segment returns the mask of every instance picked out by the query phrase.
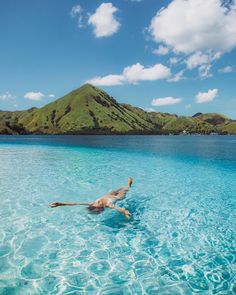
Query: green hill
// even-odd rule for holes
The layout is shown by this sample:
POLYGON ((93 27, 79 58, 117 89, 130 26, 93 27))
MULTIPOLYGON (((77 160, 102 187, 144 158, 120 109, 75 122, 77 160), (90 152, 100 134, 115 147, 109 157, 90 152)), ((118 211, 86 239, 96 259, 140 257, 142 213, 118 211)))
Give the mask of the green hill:
POLYGON ((4 112, 0 113, 0 119, 4 120, 8 125, 13 127, 17 124, 25 129, 27 133, 42 133, 51 134, 66 133, 80 134, 97 133, 101 134, 112 133, 127 133, 131 132, 137 133, 144 132, 150 132, 155 128, 154 124, 130 109, 119 103, 105 92, 91 85, 87 84, 80 88, 57 100, 39 109, 32 109, 28 111, 20 112, 4 112))
POLYGON ((201 121, 207 122, 208 123, 214 126, 224 125, 225 124, 230 122, 231 120, 225 116, 220 114, 214 113, 209 113, 205 114, 201 114, 198 116, 194 118, 196 118, 201 121))
POLYGON ((225 134, 236 134, 236 121, 232 121, 224 125, 219 128, 219 132, 225 134))
POLYGON ((199 133, 208 134, 212 132, 231 133, 235 133, 235 122, 219 114, 199 114, 194 117, 178 117, 177 115, 157 112, 147 112, 142 109, 126 104, 121 104, 102 90, 89 84, 86 84, 61 98, 39 109, 33 108, 25 111, 7 112, 0 111, 0 134, 170 134, 168 133, 178 134, 183 132, 190 133, 199 133))
POLYGON ((174 134, 178 134, 184 131, 184 132, 192 134, 198 133, 201 134, 208 134, 216 131, 214 127, 214 126, 203 121, 198 120, 191 117, 181 116, 172 119, 168 122, 167 122, 163 128, 165 130, 169 130, 167 131, 174 134))

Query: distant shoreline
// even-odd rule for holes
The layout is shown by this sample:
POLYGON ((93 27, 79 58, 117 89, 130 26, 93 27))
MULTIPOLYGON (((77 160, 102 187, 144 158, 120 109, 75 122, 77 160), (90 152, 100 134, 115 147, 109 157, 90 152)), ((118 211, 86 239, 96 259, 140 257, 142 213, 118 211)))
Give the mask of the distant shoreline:
POLYGON ((112 134, 92 133, 79 133, 73 134, 75 133, 67 134, 69 133, 63 134, 55 134, 36 133, 32 134, 0 134, 0 138, 2 136, 13 137, 40 136, 56 136, 54 137, 61 136, 167 136, 165 137, 172 136, 179 136, 183 137, 188 136, 236 136, 236 134, 225 134, 221 133, 215 134, 167 134, 147 133, 116 133, 112 134))
POLYGON ((195 134, 193 135, 206 134, 236 134, 236 121, 224 115, 216 113, 196 113, 192 116, 179 116, 175 114, 156 112, 148 112, 138 107, 127 104, 123 104, 118 102, 103 90, 86 83, 78 89, 72 91, 61 98, 54 101, 40 108, 33 108, 23 111, 8 112, 0 111, 0 134, 7 135, 25 135, 29 134, 42 135, 123 135, 180 135, 195 134))

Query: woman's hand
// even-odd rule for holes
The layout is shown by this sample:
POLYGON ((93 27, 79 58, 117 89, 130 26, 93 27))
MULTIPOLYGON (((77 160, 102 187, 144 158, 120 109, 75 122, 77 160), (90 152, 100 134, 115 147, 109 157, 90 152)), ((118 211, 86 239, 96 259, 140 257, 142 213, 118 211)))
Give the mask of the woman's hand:
POLYGON ((63 206, 62 203, 58 202, 54 202, 54 203, 49 204, 49 207, 54 208, 59 206, 63 206))
POLYGON ((127 219, 130 219, 131 215, 131 213, 127 210, 123 208, 121 208, 122 210, 123 215, 124 214, 127 219))

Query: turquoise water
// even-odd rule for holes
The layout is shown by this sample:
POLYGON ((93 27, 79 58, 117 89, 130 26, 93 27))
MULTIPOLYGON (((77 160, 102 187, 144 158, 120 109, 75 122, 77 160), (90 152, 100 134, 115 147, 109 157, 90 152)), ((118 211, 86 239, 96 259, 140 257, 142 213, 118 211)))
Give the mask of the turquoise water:
POLYGON ((236 294, 236 230, 236 137, 220 136, 107 136, 46 136, 10 137, 1 136, 0 144, 0 294, 197 294, 236 294), (100 215, 92 215, 83 207, 62 207, 51 209, 47 207, 48 203, 55 201, 91 201, 111 190, 126 184, 128 175, 133 177, 134 183, 125 200, 118 204, 126 208, 133 214, 129 221, 119 213, 108 209, 100 215))

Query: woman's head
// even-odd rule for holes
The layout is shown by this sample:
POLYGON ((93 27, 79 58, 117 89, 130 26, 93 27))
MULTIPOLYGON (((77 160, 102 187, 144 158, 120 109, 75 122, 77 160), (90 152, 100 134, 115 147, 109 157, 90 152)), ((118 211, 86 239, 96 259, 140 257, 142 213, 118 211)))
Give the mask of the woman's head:
POLYGON ((93 204, 91 204, 88 208, 88 209, 91 213, 98 214, 104 211, 104 207, 100 206, 97 206, 93 204))

